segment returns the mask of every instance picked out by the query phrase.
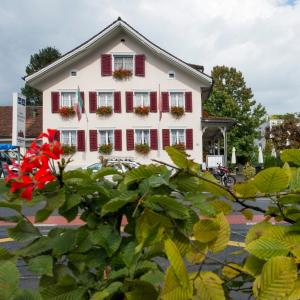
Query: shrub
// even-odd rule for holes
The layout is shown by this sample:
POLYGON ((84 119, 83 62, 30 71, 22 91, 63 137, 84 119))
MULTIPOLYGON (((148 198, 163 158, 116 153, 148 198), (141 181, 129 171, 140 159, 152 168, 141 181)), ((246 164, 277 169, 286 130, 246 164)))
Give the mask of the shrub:
POLYGON ((136 107, 134 110, 135 113, 142 116, 145 116, 149 114, 149 107, 144 107, 138 106, 140 107, 136 107))
POLYGON ((72 155, 76 153, 76 147, 74 145, 70 145, 64 144, 66 145, 62 145, 63 153, 65 156, 70 155, 72 155))
POLYGON ((112 114, 112 107, 110 106, 100 106, 102 107, 98 107, 96 111, 96 114, 99 116, 108 116, 112 114))
POLYGON ((176 169, 170 172, 170 165, 165 163, 144 165, 123 174, 112 168, 105 167, 95 173, 82 169, 66 171, 69 161, 62 157, 62 145, 54 140, 55 130, 50 130, 42 136, 50 140, 41 146, 34 142, 23 159, 19 175, 10 171, 6 180, 8 187, 1 186, 0 207, 8 208, 15 213, 8 216, 2 213, 1 220, 9 222, 8 236, 16 241, 17 249, 0 248, 0 294, 3 299, 92 299, 164 300, 173 299, 238 299, 241 294, 243 298, 270 299, 299 299, 299 237, 300 209, 297 205, 300 196, 294 191, 299 190, 300 150, 292 149, 283 151, 281 158, 286 164, 284 168, 275 167, 263 170, 248 182, 234 184, 232 191, 218 184, 210 174, 199 172, 199 164, 188 158, 187 154, 172 147, 165 148, 176 169), (232 202, 236 212, 240 212, 250 220, 254 211, 265 214, 264 221, 251 226, 242 243, 239 238, 241 250, 232 252, 224 261, 224 254, 230 252, 230 225, 226 216, 232 212, 232 202), (35 214, 35 222, 43 222, 53 213, 57 212, 69 222, 79 217, 82 223, 75 227, 68 226, 52 228, 48 233, 42 232, 21 212, 29 204, 21 199, 32 201, 29 206, 46 205, 35 214), (18 289, 20 275, 15 264, 21 263, 39 278, 39 287, 34 290, 18 289), (255 205, 256 197, 265 197, 267 209, 255 205), (293 172, 287 172, 290 162, 297 166, 293 172), (193 266, 193 272, 186 268, 186 262, 193 266), (284 223, 273 225, 273 218, 284 223), (166 271, 160 262, 167 266, 166 271), (214 264, 211 272, 211 260, 214 264))
POLYGON ((99 153, 108 155, 111 154, 113 148, 112 144, 102 144, 104 145, 100 145, 99 150, 98 148, 99 153))
POLYGON ((136 144, 135 147, 135 151, 141 154, 144 154, 145 155, 149 153, 150 151, 150 149, 149 145, 145 144, 136 144))
POLYGON ((174 106, 172 107, 171 108, 171 113, 175 118, 179 118, 183 116, 184 114, 184 109, 181 107, 174 106))
POLYGON ((118 69, 120 70, 115 70, 113 73, 113 77, 118 80, 121 80, 130 78, 132 75, 132 71, 130 70, 122 69, 118 69))
POLYGON ((70 118, 74 117, 76 113, 73 107, 62 107, 59 109, 59 113, 62 117, 63 118, 70 118))
POLYGON ((243 175, 248 179, 249 179, 255 176, 256 172, 255 166, 254 168, 252 165, 251 166, 249 162, 247 162, 245 166, 243 168, 243 175))

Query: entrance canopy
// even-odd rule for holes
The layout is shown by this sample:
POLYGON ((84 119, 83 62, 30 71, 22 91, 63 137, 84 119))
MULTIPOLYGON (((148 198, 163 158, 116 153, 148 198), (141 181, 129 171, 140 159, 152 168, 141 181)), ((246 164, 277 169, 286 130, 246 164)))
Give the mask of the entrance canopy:
POLYGON ((218 156, 223 155, 223 165, 227 165, 227 155, 228 151, 227 144, 227 131, 237 122, 231 118, 211 116, 207 116, 203 117, 201 122, 202 128, 203 153, 203 161, 207 161, 207 155, 213 156, 214 155, 218 156))

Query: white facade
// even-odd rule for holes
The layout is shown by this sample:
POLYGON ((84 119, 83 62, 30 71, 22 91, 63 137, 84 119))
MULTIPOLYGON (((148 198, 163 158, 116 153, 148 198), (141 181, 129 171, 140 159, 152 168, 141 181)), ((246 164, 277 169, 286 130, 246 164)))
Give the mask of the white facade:
MULTIPOLYGON (((85 151, 77 152, 74 156, 74 161, 72 167, 80 167, 92 164, 99 160, 99 152, 90 150, 89 130, 98 130, 98 144, 102 141, 107 140, 109 133, 103 134, 105 130, 122 130, 122 151, 113 151, 110 156, 119 157, 131 157, 142 163, 149 163, 153 159, 169 162, 168 156, 162 148, 162 129, 179 129, 183 131, 170 131, 170 143, 176 134, 179 140, 181 135, 185 133, 186 129, 193 129, 193 149, 186 152, 198 162, 202 163, 202 135, 201 126, 202 104, 202 89, 211 87, 211 80, 202 73, 198 76, 195 70, 191 70, 176 58, 169 59, 162 49, 160 54, 155 48, 155 51, 144 42, 137 32, 132 33, 130 26, 120 19, 112 24, 113 29, 107 28, 107 34, 99 37, 93 44, 72 57, 68 58, 68 54, 62 58, 60 64, 55 64, 26 78, 29 84, 43 91, 43 130, 54 128, 61 131, 60 139, 68 140, 66 131, 75 130, 85 130, 85 151), (152 92, 157 92, 157 105, 159 105, 161 92, 192 93, 192 112, 187 112, 179 119, 174 118, 170 112, 163 112, 160 120, 159 107, 156 112, 151 112, 146 116, 139 116, 133 112, 126 113, 125 92, 145 92, 145 99, 135 101, 147 101, 147 93, 152 92), (125 80, 117 80, 110 76, 101 76, 101 62, 100 58, 102 54, 121 55, 145 54, 145 77, 134 76, 125 80), (65 120, 57 113, 52 113, 51 92, 60 92, 60 103, 62 99, 62 92, 76 92, 78 87, 84 95, 87 120, 84 113, 80 121, 76 117, 65 120), (114 113, 107 117, 99 117, 94 113, 90 113, 89 102, 89 92, 105 92, 110 93, 116 91, 121 92, 121 113, 114 113), (140 138, 141 132, 136 131, 142 129, 146 130, 157 129, 158 137, 158 150, 152 150, 146 155, 138 154, 135 150, 127 151, 126 129, 132 129, 136 130, 135 141, 140 138), (71 71, 76 71, 76 76, 72 76, 71 71), (170 72, 176 76, 169 75, 170 72)), ((70 132, 69 141, 76 140, 70 132)), ((147 135, 144 131, 143 138, 147 139, 147 135)), ((107 98, 101 101, 111 101, 107 98)))

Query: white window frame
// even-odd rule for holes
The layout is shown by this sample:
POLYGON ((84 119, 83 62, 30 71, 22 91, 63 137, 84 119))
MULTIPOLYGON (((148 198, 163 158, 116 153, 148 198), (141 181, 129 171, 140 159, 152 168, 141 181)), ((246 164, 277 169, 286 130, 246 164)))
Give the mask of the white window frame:
POLYGON ((175 130, 177 131, 176 134, 176 144, 178 144, 179 139, 179 135, 178 131, 180 130, 183 130, 183 143, 185 147, 186 145, 186 129, 184 128, 172 128, 168 129, 170 130, 170 144, 171 146, 176 145, 172 143, 172 131, 175 130))
POLYGON ((111 106, 113 110, 114 108, 114 91, 108 90, 109 91, 103 90, 99 91, 97 91, 97 108, 104 107, 108 107, 107 102, 107 97, 106 100, 106 106, 100 106, 100 94, 111 94, 112 98, 111 99, 111 104, 110 108, 111 106))
POLYGON ((71 102, 71 98, 68 99, 69 102, 68 105, 63 105, 63 94, 68 94, 66 93, 72 94, 70 93, 74 94, 75 92, 75 103, 79 103, 78 102, 77 92, 74 90, 62 90, 64 91, 60 91, 60 107, 73 107, 72 103, 71 102))
POLYGON ((135 53, 112 53, 112 67, 113 71, 115 71, 119 69, 115 69, 115 58, 116 56, 121 57, 132 57, 132 70, 130 71, 134 72, 135 68, 135 53))
POLYGON ((112 133, 112 140, 111 144, 114 150, 114 142, 115 144, 114 137, 114 129, 108 128, 98 128, 99 142, 99 146, 106 145, 108 144, 109 133, 107 132, 111 131, 112 133), (105 138, 106 140, 106 144, 101 144, 101 136, 100 131, 104 131, 106 132, 106 136, 105 138))
POLYGON ((181 108, 185 109, 185 91, 183 91, 179 90, 181 91, 169 91, 169 106, 170 108, 175 107, 183 107, 181 108), (172 106, 171 94, 176 94, 174 93, 181 94, 182 94, 183 98, 182 97, 183 101, 182 106, 178 106, 178 96, 176 100, 177 104, 176 106, 172 106))
POLYGON ((61 129, 60 132, 60 140, 61 144, 65 145, 74 146, 77 148, 77 130, 75 129, 61 129), (68 143, 63 143, 63 132, 68 132, 68 143), (72 142, 72 132, 75 132, 75 142, 73 145, 72 142))
POLYGON ((140 107, 150 107, 150 92, 148 91, 134 91, 134 108, 138 107, 137 104, 136 94, 147 94, 148 100, 147 98, 148 102, 148 105, 145 105, 144 101, 144 97, 143 100, 143 105, 140 107))
POLYGON ((150 148, 150 129, 148 128, 137 128, 135 129, 134 130, 134 145, 137 145, 137 142, 136 131, 142 131, 142 140, 144 140, 144 131, 148 131, 148 143, 145 144, 148 145, 150 148))

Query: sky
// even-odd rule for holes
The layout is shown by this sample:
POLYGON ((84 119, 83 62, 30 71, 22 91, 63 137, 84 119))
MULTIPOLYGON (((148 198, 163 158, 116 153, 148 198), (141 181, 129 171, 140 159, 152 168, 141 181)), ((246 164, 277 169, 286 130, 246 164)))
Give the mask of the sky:
POLYGON ((208 74, 215 65, 224 65, 236 68, 242 72, 249 87, 251 87, 256 101, 263 104, 270 114, 300 111, 300 0, 42 0, 0 0, 0 105, 11 105, 12 93, 20 90, 24 83, 21 77, 25 75, 25 67, 29 63, 30 55, 47 46, 53 46, 65 53, 88 39, 120 16, 132 26, 153 42, 175 55, 188 62, 203 65, 208 74))

